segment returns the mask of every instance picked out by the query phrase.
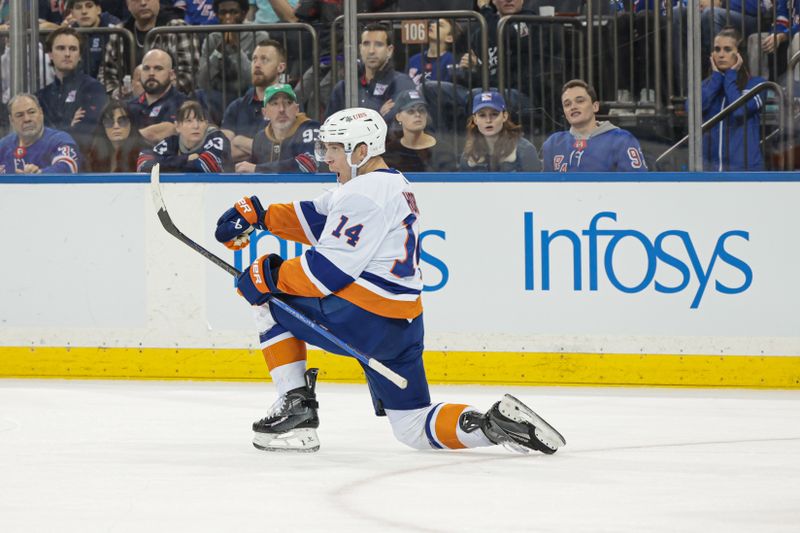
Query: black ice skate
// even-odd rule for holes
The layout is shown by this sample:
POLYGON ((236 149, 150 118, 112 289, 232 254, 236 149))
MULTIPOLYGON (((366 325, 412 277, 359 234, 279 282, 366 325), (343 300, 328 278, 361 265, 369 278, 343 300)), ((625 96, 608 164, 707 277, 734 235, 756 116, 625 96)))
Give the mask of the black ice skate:
POLYGON ((318 451, 320 446, 316 430, 320 426, 317 412, 318 406, 315 393, 315 386, 318 372, 318 368, 310 368, 305 373, 306 385, 289 391, 280 397, 271 407, 266 417, 253 424, 254 435, 253 444, 258 449, 269 451, 281 451, 314 452, 318 451))
POLYGON ((527 453, 531 450, 536 450, 548 454, 552 454, 567 443, 559 432, 527 406, 513 396, 507 394, 485 414, 481 414, 474 411, 469 411, 463 414, 459 421, 462 431, 471 432, 480 428, 490 441, 521 453, 527 453))

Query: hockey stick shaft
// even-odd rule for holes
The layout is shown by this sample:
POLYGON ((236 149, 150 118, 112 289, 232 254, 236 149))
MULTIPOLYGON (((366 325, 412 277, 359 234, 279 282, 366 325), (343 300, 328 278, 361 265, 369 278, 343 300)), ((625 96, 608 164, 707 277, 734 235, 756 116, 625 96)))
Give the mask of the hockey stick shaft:
MULTIPOLYGON (((270 301, 279 308, 362 363, 368 366, 401 389, 405 389, 407 385, 407 380, 375 359, 367 356, 333 334, 324 326, 315 322, 279 298, 271 297, 270 301)), ((151 171, 151 190, 158 217, 162 225, 167 232, 234 277, 238 277, 242 272, 188 237, 177 228, 169 214, 161 192, 160 185, 159 165, 157 163, 151 171)))

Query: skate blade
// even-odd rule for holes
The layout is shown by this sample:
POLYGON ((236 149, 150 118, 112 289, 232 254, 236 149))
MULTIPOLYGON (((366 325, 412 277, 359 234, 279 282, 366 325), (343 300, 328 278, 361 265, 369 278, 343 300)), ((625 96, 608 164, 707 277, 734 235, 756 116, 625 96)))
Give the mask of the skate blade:
POLYGON ((564 437, 546 421, 523 403, 511 395, 506 394, 500 402, 499 407, 500 413, 514 421, 528 423, 534 426, 534 434, 535 438, 554 453, 561 447, 566 444, 564 437))
POLYGON ((320 446, 316 430, 312 428, 305 428, 301 429, 297 429, 281 434, 254 432, 253 444, 256 448, 264 451, 277 452, 288 452, 311 453, 318 451, 320 446))

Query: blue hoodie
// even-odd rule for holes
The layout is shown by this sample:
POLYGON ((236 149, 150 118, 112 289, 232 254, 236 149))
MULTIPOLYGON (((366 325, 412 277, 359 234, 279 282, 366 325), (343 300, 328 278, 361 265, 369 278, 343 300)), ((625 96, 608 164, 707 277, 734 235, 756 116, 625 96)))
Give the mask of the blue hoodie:
MULTIPOLYGON (((760 146, 761 137, 760 128, 760 112, 764 102, 762 93, 749 100, 744 107, 738 109, 715 126, 703 136, 704 169, 713 171, 736 170, 763 170, 764 166, 760 146), (745 124, 745 108, 748 116, 745 124), (745 152, 747 157, 745 166, 745 152)), ((705 122, 765 79, 757 76, 751 77, 747 82, 744 90, 740 91, 737 85, 738 70, 729 69, 724 74, 716 71, 702 82, 702 98, 703 120, 705 122)))

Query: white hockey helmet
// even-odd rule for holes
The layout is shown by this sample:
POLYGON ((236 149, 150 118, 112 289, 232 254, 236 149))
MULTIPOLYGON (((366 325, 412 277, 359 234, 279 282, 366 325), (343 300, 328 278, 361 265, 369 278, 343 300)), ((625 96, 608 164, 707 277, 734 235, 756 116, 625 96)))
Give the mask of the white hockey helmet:
POLYGON ((324 143, 339 143, 343 145, 344 152, 348 154, 348 163, 352 153, 359 144, 365 144, 368 150, 367 155, 358 166, 362 165, 368 160, 385 152, 385 146, 387 131, 386 123, 380 114, 372 109, 356 107, 342 110, 333 114, 325 120, 319 130, 316 156, 319 161, 324 161, 325 152, 324 143))

